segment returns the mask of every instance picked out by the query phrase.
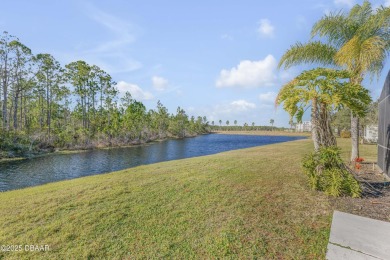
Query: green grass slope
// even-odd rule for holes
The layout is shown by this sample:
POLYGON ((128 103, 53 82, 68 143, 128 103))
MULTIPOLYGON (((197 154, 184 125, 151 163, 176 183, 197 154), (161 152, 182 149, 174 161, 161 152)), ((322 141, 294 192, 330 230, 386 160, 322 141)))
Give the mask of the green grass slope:
POLYGON ((143 166, 117 172, 66 181, 19 190, 0 193, 0 245, 36 245, 49 245, 49 252, 32 252, 28 251, 10 252, 0 251, 0 258, 13 259, 33 258, 56 259, 98 258, 104 259, 161 258, 178 258, 182 259, 205 258, 324 259, 329 232, 332 212, 327 197, 321 193, 310 191, 300 165, 303 154, 312 151, 312 142, 308 140, 296 141, 227 152, 214 155, 167 162, 143 166))

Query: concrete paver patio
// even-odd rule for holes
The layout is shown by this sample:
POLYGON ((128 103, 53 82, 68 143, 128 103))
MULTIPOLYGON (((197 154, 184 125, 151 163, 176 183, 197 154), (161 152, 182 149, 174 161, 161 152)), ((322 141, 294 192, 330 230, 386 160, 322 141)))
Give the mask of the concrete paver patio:
POLYGON ((333 217, 329 241, 327 251, 326 259, 332 260, 351 259, 355 260, 366 259, 381 259, 386 260, 390 259, 390 223, 354 215, 337 211, 335 211, 333 217))

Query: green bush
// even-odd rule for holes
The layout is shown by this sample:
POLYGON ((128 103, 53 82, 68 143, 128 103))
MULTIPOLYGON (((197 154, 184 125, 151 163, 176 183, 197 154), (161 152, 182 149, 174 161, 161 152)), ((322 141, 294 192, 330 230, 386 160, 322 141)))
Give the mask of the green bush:
POLYGON ((18 156, 22 155, 28 151, 29 147, 29 139, 27 135, 23 132, 19 132, 17 133, 13 132, 9 131, 11 132, 5 132, 1 133, 0 138, 0 150, 10 152, 15 155, 18 156))
POLYGON ((343 138, 350 138, 351 136, 351 132, 347 130, 342 130, 340 134, 340 137, 343 138))
POLYGON ((305 172, 309 178, 309 184, 312 189, 322 191, 329 195, 337 197, 344 195, 354 197, 360 197, 361 193, 361 189, 359 184, 352 174, 347 170, 340 156, 340 148, 334 146, 332 147, 321 147, 318 152, 314 152, 305 156, 302 163, 305 172))

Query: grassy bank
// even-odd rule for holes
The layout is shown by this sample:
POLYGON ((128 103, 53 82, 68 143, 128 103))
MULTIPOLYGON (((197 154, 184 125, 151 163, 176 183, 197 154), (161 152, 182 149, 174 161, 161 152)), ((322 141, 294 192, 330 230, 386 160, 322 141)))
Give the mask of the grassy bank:
POLYGON ((233 151, 202 157, 173 161, 138 167, 113 173, 93 176, 19 190, 0 193, 0 242, 4 245, 49 245, 50 250, 46 252, 0 252, 0 258, 14 259, 29 258, 160 258, 212 258, 216 257, 282 259, 324 259, 331 221, 332 208, 326 195, 308 190, 305 176, 301 173, 300 162, 303 154, 313 149, 310 139, 291 142, 233 151))

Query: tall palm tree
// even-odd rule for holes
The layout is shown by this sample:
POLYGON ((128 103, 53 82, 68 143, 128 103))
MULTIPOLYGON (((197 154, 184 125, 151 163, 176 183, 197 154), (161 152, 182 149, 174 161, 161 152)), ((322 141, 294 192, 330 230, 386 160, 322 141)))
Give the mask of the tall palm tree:
POLYGON ((271 130, 272 132, 273 130, 274 119, 270 119, 270 123, 272 127, 271 130))
POLYGON ((293 128, 293 124, 294 124, 292 119, 289 120, 290 130, 294 129, 293 128))
MULTIPOLYGON (((311 34, 312 38, 316 37, 320 37, 326 40, 326 42, 316 41, 311 41, 305 44, 297 43, 289 48, 279 62, 279 67, 289 68, 291 66, 303 63, 315 63, 327 66, 338 66, 350 72, 350 82, 354 84, 360 85, 367 74, 371 74, 371 80, 375 76, 379 76, 385 61, 390 52, 390 8, 381 6, 377 10, 373 11, 370 3, 366 1, 361 5, 355 5, 348 14, 339 12, 326 15, 313 26, 311 34)), ((359 121, 357 114, 351 113, 351 132, 352 146, 351 161, 359 156, 359 135, 358 131, 359 121)))

